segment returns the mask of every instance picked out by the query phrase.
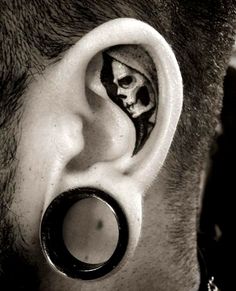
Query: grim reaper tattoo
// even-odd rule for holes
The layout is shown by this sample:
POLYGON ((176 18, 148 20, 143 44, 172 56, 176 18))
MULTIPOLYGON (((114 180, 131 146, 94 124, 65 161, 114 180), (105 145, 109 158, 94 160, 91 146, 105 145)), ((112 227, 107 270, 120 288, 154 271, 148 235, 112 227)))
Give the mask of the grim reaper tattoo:
POLYGON ((142 148, 149 136, 156 122, 157 104, 157 94, 150 79, 142 73, 112 57, 105 52, 103 54, 103 66, 101 72, 101 82, 105 88, 108 96, 116 104, 126 113, 133 123, 136 131, 136 141, 133 155, 137 154, 142 148))

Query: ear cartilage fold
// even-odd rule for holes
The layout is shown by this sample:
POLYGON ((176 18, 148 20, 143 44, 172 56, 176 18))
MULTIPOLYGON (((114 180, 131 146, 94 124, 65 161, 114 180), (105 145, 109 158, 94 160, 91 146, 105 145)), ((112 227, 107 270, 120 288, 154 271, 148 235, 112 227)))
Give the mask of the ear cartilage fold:
POLYGON ((93 188, 82 187, 64 192, 55 198, 46 209, 41 222, 40 235, 42 251, 47 260, 52 267, 60 273, 68 277, 85 280, 90 280, 99 278, 104 276, 112 271, 117 267, 124 256, 128 245, 129 235, 128 223, 125 215, 122 209, 115 199, 114 199, 108 194, 103 191, 93 188), (105 262, 93 264, 85 262, 74 257, 66 247, 63 237, 63 223, 66 215, 71 208, 76 203, 88 198, 97 199, 106 204, 114 214, 118 227, 118 239, 116 247, 110 258, 105 262))

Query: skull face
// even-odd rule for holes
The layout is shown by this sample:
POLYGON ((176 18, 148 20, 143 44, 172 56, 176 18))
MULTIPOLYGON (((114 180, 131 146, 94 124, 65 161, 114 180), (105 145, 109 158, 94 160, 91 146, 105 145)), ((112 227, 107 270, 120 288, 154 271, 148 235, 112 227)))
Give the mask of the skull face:
POLYGON ((155 94, 153 90, 149 80, 144 76, 140 73, 133 69, 128 67, 125 65, 113 59, 112 65, 112 69, 114 78, 113 81, 118 87, 117 94, 119 98, 121 98, 124 106, 133 118, 137 118, 138 117, 145 112, 149 111, 151 109, 155 106, 155 94))

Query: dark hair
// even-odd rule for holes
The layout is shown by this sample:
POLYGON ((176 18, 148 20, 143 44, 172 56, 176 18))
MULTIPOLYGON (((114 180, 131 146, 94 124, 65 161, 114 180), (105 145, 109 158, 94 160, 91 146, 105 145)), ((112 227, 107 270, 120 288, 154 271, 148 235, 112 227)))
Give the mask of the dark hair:
MULTIPOLYGON (((211 1, 207 0, 197 1, 190 0, 180 1, 161 0, 157 1, 151 0, 147 1, 141 0, 116 1, 106 0, 95 1, 61 0, 57 1, 45 0, 15 0, 6 1, 2 0, 0 4, 1 9, 0 28, 1 47, 0 56, 0 120, 1 144, 9 137, 6 129, 9 122, 20 108, 22 103, 21 97, 28 84, 35 74, 43 72, 45 66, 53 60, 58 59, 76 40, 96 26, 110 19, 121 17, 133 17, 147 22, 156 28, 167 40, 171 44, 179 62, 184 82, 184 91, 185 95, 183 116, 179 131, 182 138, 183 148, 194 151, 193 155, 197 158, 199 146, 201 147, 201 140, 212 135, 215 122, 215 111, 220 109, 220 98, 225 67, 232 44, 233 24, 235 17, 235 6, 232 1, 211 1), (189 148, 189 141, 193 142, 194 147, 189 148), (7 134, 3 134, 4 129, 7 134)), ((0 157, 6 154, 6 150, 0 157)))

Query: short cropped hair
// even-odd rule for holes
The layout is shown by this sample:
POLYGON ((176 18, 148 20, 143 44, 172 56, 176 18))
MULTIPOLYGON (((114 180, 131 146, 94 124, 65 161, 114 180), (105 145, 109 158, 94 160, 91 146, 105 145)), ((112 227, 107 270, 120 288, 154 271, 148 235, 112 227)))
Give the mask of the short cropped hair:
MULTIPOLYGON (((171 151, 175 158, 172 167, 173 174, 179 173, 197 165, 202 157, 202 153, 206 152, 210 139, 213 137, 218 115, 221 107, 223 79, 227 62, 233 42, 235 14, 234 0, 151 0, 147 1, 139 0, 114 1, 110 0, 88 0, 84 1, 72 0, 0 0, 0 39, 1 43, 0 56, 0 172, 14 159, 17 141, 16 134, 16 126, 19 122, 24 101, 24 93, 35 74, 42 74, 46 66, 60 59, 65 51, 70 47, 82 36, 103 22, 119 17, 132 17, 149 23, 163 35, 172 47, 179 63, 184 83, 184 105, 182 115, 171 151)), ((180 173, 177 178, 181 179, 180 173)))

